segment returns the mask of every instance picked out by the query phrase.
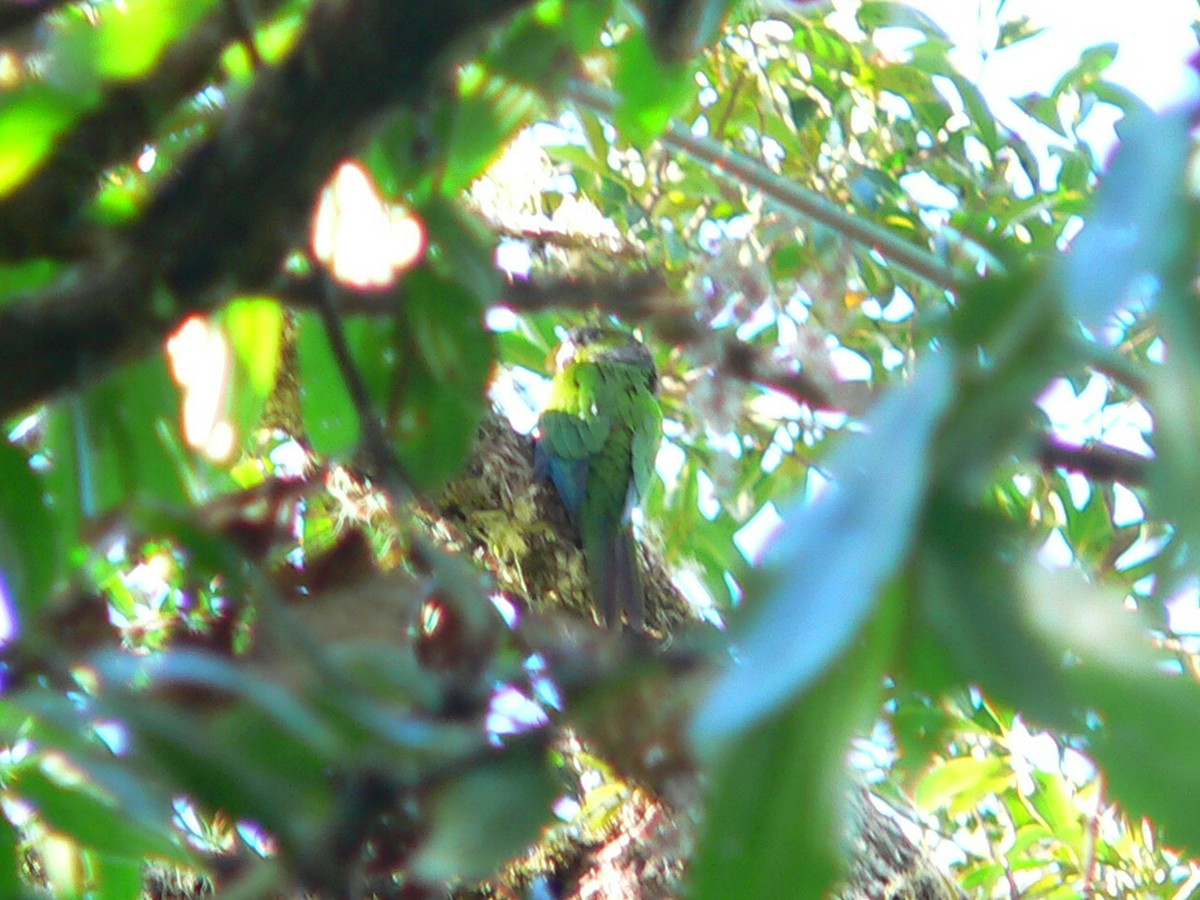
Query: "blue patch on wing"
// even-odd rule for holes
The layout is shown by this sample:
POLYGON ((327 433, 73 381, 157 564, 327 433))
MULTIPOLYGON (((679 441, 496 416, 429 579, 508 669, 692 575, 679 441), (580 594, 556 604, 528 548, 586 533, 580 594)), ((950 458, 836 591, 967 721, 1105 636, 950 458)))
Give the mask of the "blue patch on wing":
POLYGON ((535 473, 540 478, 549 480, 553 484, 561 499, 572 522, 577 528, 585 494, 588 471, 588 462, 587 458, 567 459, 555 456, 547 449, 543 440, 539 440, 535 446, 535 473))

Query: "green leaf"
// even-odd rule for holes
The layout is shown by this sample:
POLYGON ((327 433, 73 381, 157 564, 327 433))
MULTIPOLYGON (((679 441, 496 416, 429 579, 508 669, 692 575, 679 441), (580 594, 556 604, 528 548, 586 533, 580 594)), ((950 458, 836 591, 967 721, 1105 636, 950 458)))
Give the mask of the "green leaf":
POLYGON ((1002 49, 1037 36, 1046 31, 1046 26, 1034 26, 1031 20, 1027 15, 1022 17, 1002 23, 1000 29, 995 49, 1002 49))
POLYGON ((142 361, 127 365, 77 395, 70 396, 51 407, 47 415, 46 447, 52 463, 47 480, 53 509, 71 542, 78 536, 82 522, 136 499, 149 499, 170 503, 186 502, 185 477, 174 448, 179 412, 179 391, 170 374, 164 353, 142 361))
POLYGON ((928 15, 913 7, 905 4, 883 0, 871 0, 861 5, 856 15, 860 27, 869 32, 877 29, 890 27, 909 28, 919 31, 928 38, 933 38, 950 43, 950 38, 928 15))
POLYGON ((655 54, 644 32, 634 30, 615 50, 617 67, 613 82, 621 98, 615 116, 615 124, 626 141, 636 146, 644 146, 663 132, 675 114, 692 97, 694 90, 691 66, 682 64, 663 64, 655 54))
POLYGON ((411 477, 423 488, 434 489, 459 471, 470 455, 476 429, 486 408, 486 391, 494 364, 493 341, 484 324, 482 310, 477 298, 459 284, 421 267, 406 277, 400 329, 396 384, 388 419, 396 452, 411 477))
POLYGON ((96 79, 135 80, 147 75, 170 45, 177 41, 215 5, 216 0, 127 0, 122 4, 101 7, 90 19, 81 16, 70 19, 55 35, 55 70, 68 70, 70 81, 83 86, 96 79))
POLYGON ((976 809, 990 795, 1003 793, 1014 777, 1005 760, 994 757, 959 757, 937 764, 916 786, 914 799, 921 808, 931 812, 945 808, 952 816, 976 809))
POLYGON ((1114 41, 1097 45, 1086 49, 1081 53, 1079 61, 1058 80, 1051 92, 1051 97, 1056 98, 1066 90, 1084 88, 1099 80, 1101 74, 1115 59, 1120 45, 1114 41))
POLYGON ((53 147, 58 138, 90 105, 89 99, 77 93, 65 93, 40 84, 34 84, 0 98, 0 197, 7 195, 33 173, 53 147))
POLYGON ((1181 109, 1150 117, 1138 116, 1122 123, 1120 134, 1122 141, 1097 191, 1091 213, 1080 233, 1075 237, 1063 263, 1061 282, 1070 309, 1088 325, 1101 326, 1122 302, 1129 300, 1140 279, 1150 276, 1162 278, 1165 269, 1187 249, 1185 169, 1192 150, 1190 110, 1181 109))
POLYGON ((0 441, 0 528, 0 575, 5 576, 7 592, 24 620, 31 620, 48 597, 63 564, 63 550, 60 523, 47 507, 44 484, 41 477, 31 469, 24 452, 5 441, 0 441))
MULTIPOLYGON (((251 819, 275 834, 292 849, 316 832, 333 816, 334 798, 328 772, 336 760, 316 752, 310 743, 280 729, 276 718, 249 704, 240 703, 223 710, 217 717, 199 717, 147 701, 131 692, 112 705, 128 727, 134 752, 161 777, 202 804, 225 811, 231 816, 251 819)), ((243 678, 258 677, 251 673, 244 673, 243 678)))
POLYGON ((551 818, 551 804, 556 796, 557 784, 544 761, 544 751, 540 745, 526 743, 506 750, 495 760, 475 767, 453 778, 436 791, 430 801, 429 835, 412 860, 412 870, 426 879, 441 881, 457 878, 472 880, 488 876, 532 843, 551 818))
POLYGON ((537 97, 528 89, 499 77, 485 74, 477 68, 469 70, 475 82, 467 85, 455 109, 447 156, 441 179, 441 193, 452 196, 469 186, 501 152, 508 141, 521 127, 529 122, 540 107, 537 97))
POLYGON ((994 157, 1000 148, 1000 141, 995 118, 980 90, 974 82, 957 73, 948 75, 954 84, 975 129, 984 145, 994 157))
POLYGON ((61 262, 50 259, 36 258, 7 264, 0 266, 0 308, 10 299, 21 296, 25 292, 45 287, 61 274, 64 268, 61 262))
POLYGON ((464 211, 460 205, 438 194, 420 208, 420 216, 426 227, 429 244, 429 254, 439 274, 460 284, 474 294, 478 305, 482 309, 498 301, 504 288, 504 277, 495 265, 496 237, 478 218, 464 211))
POLYGON ((953 373, 949 354, 927 356, 915 381, 882 400, 869 419, 869 433, 845 445, 830 464, 835 479, 827 494, 809 507, 785 516, 783 532, 769 551, 767 569, 773 580, 770 591, 752 607, 753 614, 737 633, 740 664, 732 667, 717 681, 698 712, 693 731, 702 744, 742 731, 799 693, 848 646, 870 614, 883 585, 904 559, 925 497, 933 438, 953 393, 953 373))
POLYGON ((916 570, 920 618, 916 627, 933 635, 958 667, 960 683, 978 683, 990 696, 1017 707, 1044 724, 1071 727, 1074 709, 1062 669, 1062 644, 1047 640, 1031 627, 1019 603, 1020 589, 1011 560, 1020 556, 1013 523, 1001 516, 971 508, 954 499, 938 498, 931 507, 916 570), (1018 655, 1011 648, 1022 647, 1018 655))
MULTIPOLYGON (((337 455, 351 450, 359 440, 359 417, 321 320, 313 314, 302 314, 297 321, 297 349, 301 378, 301 406, 305 426, 315 449, 320 453, 337 455)), ((397 370, 397 325, 395 320, 365 316, 344 318, 342 326, 353 364, 363 381, 376 414, 383 415, 392 396, 397 370)))
POLYGON ((25 896, 18 872, 18 833, 6 816, 0 816, 0 896, 5 896, 17 898, 25 896))
POLYGON ((1037 121, 1057 134, 1065 137, 1065 130, 1058 109, 1057 101, 1053 98, 1037 93, 1033 93, 1013 99, 1019 108, 1037 121))
POLYGON ((48 827, 74 839, 84 846, 122 859, 163 858, 186 866, 194 862, 190 854, 173 839, 168 828, 169 819, 166 814, 157 826, 132 821, 125 810, 104 800, 80 786, 69 786, 54 781, 37 769, 24 769, 18 776, 14 785, 16 793, 34 806, 48 827))
POLYGON ((283 310, 278 301, 264 298, 243 298, 231 302, 222 310, 219 319, 229 338, 238 361, 256 395, 265 400, 274 387, 279 364, 284 322, 283 310))
POLYGON ((843 864, 842 836, 848 832, 849 802, 853 788, 844 763, 851 737, 868 726, 878 709, 884 673, 889 664, 904 598, 894 591, 864 630, 864 642, 823 673, 804 695, 768 713, 726 747, 712 768, 705 828, 691 872, 691 897, 701 900, 735 897, 787 897, 796 900, 823 899, 843 864))

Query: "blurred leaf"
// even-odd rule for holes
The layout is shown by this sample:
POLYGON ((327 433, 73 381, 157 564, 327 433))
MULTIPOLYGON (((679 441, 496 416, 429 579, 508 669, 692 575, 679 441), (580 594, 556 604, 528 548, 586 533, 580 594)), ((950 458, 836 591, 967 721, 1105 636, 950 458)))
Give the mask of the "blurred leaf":
POLYGON ((127 811, 104 800, 80 786, 73 787, 54 781, 37 769, 25 768, 17 777, 14 787, 17 794, 35 807, 48 827, 74 839, 85 847, 125 859, 156 858, 170 860, 182 865, 194 864, 192 857, 170 834, 168 814, 156 826, 132 821, 127 811))
POLYGON ((123 683, 142 683, 147 680, 161 688, 178 688, 185 687, 238 698, 253 706, 271 719, 277 729, 309 744, 330 757, 336 756, 338 749, 337 738, 320 718, 299 699, 281 686, 233 664, 220 657, 196 651, 176 650, 157 653, 149 658, 134 657, 127 654, 109 653, 95 658, 94 664, 99 672, 107 678, 123 683))
POLYGON ((647 35, 657 57, 667 64, 689 63, 716 35, 717 30, 732 5, 731 0, 640 0, 639 4, 643 12, 647 35))
POLYGON ((238 360, 244 370, 255 393, 265 400, 275 385, 275 379, 278 368, 284 318, 282 307, 277 301, 263 298, 243 298, 228 304, 222 311, 219 320, 226 330, 238 360))
POLYGON ((40 164, 53 147, 59 135, 69 127, 91 104, 91 99, 78 94, 58 91, 44 85, 34 84, 0 98, 0 197, 5 196, 22 183, 40 164))
MULTIPOLYGON (((296 319, 296 353, 300 366, 300 407, 308 437, 319 454, 340 455, 352 450, 359 441, 359 414, 354 405, 323 324, 314 313, 301 313, 296 319)), ((353 359, 380 416, 384 411, 384 404, 390 395, 392 381, 396 376, 395 319, 345 318, 342 324, 353 359)))
POLYGON ((914 795, 915 802, 927 812, 945 808, 953 816, 976 809, 990 795, 1003 793, 1012 779, 1011 771, 1003 759, 992 757, 977 758, 973 756, 948 759, 934 764, 929 773, 917 784, 914 795))
POLYGON ((890 27, 909 28, 919 31, 927 37, 935 38, 950 43, 950 38, 927 14, 907 4, 882 0, 869 0, 861 5, 856 15, 860 27, 869 32, 877 29, 890 27))
POLYGON ((830 464, 834 482, 818 502, 786 518, 782 533, 769 550, 766 566, 773 580, 770 590, 751 610, 753 617, 743 623, 738 638, 740 664, 730 668, 716 683, 698 712, 693 731, 703 744, 736 734, 805 689, 809 682, 844 651, 871 612, 880 589, 906 555, 913 528, 924 504, 932 440, 952 394, 953 372, 949 354, 926 356, 916 380, 882 400, 868 421, 870 433, 844 446, 830 464))
POLYGON ((406 279, 396 385, 391 421, 396 451, 408 472, 422 488, 433 489, 458 472, 472 450, 475 433, 486 407, 486 390, 494 364, 494 353, 478 299, 458 284, 423 267, 411 272, 406 279))
POLYGON ((681 64, 664 64, 656 57, 644 32, 634 31, 616 47, 616 71, 613 82, 621 98, 615 116, 615 123, 625 141, 635 146, 647 144, 663 132, 672 118, 694 93, 694 83, 690 66, 681 64))
POLYGON ((440 184, 442 193, 452 196, 469 186, 501 152, 507 142, 519 128, 529 122, 540 105, 535 95, 526 88, 476 70, 471 70, 476 82, 467 86, 455 110, 449 146, 440 184))
POLYGON ((1061 136, 1065 136, 1064 129, 1058 110, 1058 105, 1055 99, 1038 93, 1033 93, 1013 99, 1020 109, 1043 125, 1061 136))
POLYGON ((28 291, 35 290, 46 286, 62 273, 64 266, 60 261, 50 259, 37 258, 0 265, 0 308, 7 301, 28 291))
POLYGON ((53 510, 71 543, 79 536, 81 523, 132 500, 150 499, 168 503, 186 502, 185 475, 166 436, 176 434, 179 414, 179 391, 169 371, 164 353, 122 368, 80 393, 58 401, 47 412, 46 448, 52 461, 47 480, 53 510))
POLYGON ((64 552, 59 521, 47 507, 42 477, 32 470, 24 452, 5 441, 0 441, 0 531, 0 573, 4 581, 4 594, 14 602, 22 620, 29 622, 48 597, 51 589, 62 568, 64 552))
POLYGON ((961 74, 954 73, 949 76, 958 92, 973 126, 979 135, 980 139, 993 157, 1001 147, 996 121, 985 98, 976 84, 961 74))
POLYGON ((5 816, 0 816, 0 896, 19 898, 25 897, 19 876, 18 855, 19 851, 18 842, 18 835, 15 828, 5 816))
POLYGON ((462 878, 470 880, 485 877, 522 851, 537 838, 542 827, 551 821, 551 809, 558 787, 544 760, 544 750, 539 744, 526 742, 503 751, 496 759, 474 767, 454 777, 433 793, 429 818, 431 832, 412 860, 412 870, 426 879, 439 880, 462 878))
MULTIPOLYGON (((334 804, 328 769, 335 761, 314 751, 310 744, 280 730, 274 717, 243 703, 226 709, 213 719, 178 712, 128 693, 116 707, 129 728, 131 743, 139 758, 150 763, 173 784, 199 802, 237 818, 247 818, 265 827, 292 848, 317 831, 321 822, 329 822, 334 804)), ((243 678, 257 677, 248 671, 243 678)))
POLYGON ((787 897, 796 900, 821 900, 842 869, 844 837, 848 832, 848 804, 853 788, 844 763, 851 737, 869 724, 879 705, 883 676, 891 657, 904 598, 895 592, 882 603, 864 630, 864 640, 820 675, 804 694, 760 717, 724 748, 712 768, 704 833, 690 872, 691 897, 701 900, 735 897, 787 897))
POLYGON ((420 213, 427 229, 430 248, 429 256, 441 276, 457 282, 473 294, 480 309, 497 302, 504 287, 504 277, 495 265, 495 236, 477 217, 466 212, 456 203, 438 194, 422 207, 420 213))
POLYGON ((1177 110, 1149 118, 1140 116, 1123 123, 1120 132, 1122 141, 1103 178, 1084 228, 1074 239, 1065 259, 1060 280, 1071 311, 1092 327, 1103 325, 1122 303, 1137 300, 1132 294, 1139 286, 1145 294, 1151 286, 1140 280, 1150 276, 1161 278, 1164 269, 1186 249, 1184 172, 1192 147, 1189 110, 1177 110))
POLYGON ((134 858, 114 856, 100 853, 91 853, 88 861, 103 900, 138 900, 142 897, 145 878, 143 872, 145 866, 144 861, 134 858))
POLYGON ((958 666, 961 683, 979 683, 989 696, 1014 705, 1045 724, 1070 728, 1075 708, 1062 670, 1063 646, 1052 638, 1049 642, 1030 626, 1019 601, 1020 591, 1012 561, 1017 558, 1019 543, 1012 523, 997 515, 969 508, 954 500, 938 498, 927 517, 927 531, 918 560, 917 596, 920 600, 921 620, 917 627, 931 632, 958 666), (1013 647, 1022 647, 1020 654, 1013 653, 1013 647))
POLYGON ((995 49, 1002 49, 1037 36, 1046 31, 1046 26, 1035 26, 1027 15, 1016 19, 1004 22, 1001 25, 995 49))
POLYGON ((1088 837, 1085 831, 1082 812, 1072 800, 1063 777, 1055 773, 1036 771, 1031 774, 1035 784, 1034 790, 1028 795, 1027 802, 1035 810, 1048 831, 1072 850, 1077 863, 1083 860, 1087 850, 1085 845, 1088 837))
POLYGON ((1060 77, 1051 92, 1051 96, 1056 98, 1067 89, 1086 87, 1099 80, 1101 73, 1115 60, 1119 47, 1118 43, 1112 42, 1097 45, 1086 49, 1081 53, 1079 61, 1070 69, 1060 77))
POLYGON ((579 55, 593 51, 599 44, 601 32, 612 13, 612 0, 582 4, 565 3, 560 0, 542 0, 518 15, 495 49, 484 57, 484 64, 496 74, 511 78, 544 94, 561 92, 565 80, 577 70, 579 55))
POLYGON ((788 92, 788 106, 792 124, 796 131, 801 131, 820 109, 818 103, 807 95, 794 92, 788 92))
POLYGON ((66 70, 68 82, 77 87, 92 83, 95 79, 134 80, 146 76, 166 49, 178 40, 216 4, 216 0, 127 0, 123 3, 99 7, 91 17, 71 17, 54 35, 54 72, 61 77, 66 70))

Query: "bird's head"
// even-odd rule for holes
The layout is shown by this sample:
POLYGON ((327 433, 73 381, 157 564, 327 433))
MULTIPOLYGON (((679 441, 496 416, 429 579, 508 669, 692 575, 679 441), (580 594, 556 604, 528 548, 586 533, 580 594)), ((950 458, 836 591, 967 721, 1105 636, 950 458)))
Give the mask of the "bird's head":
POLYGON ((632 334, 617 328, 590 325, 572 328, 561 344, 555 356, 555 370, 561 372, 574 365, 581 364, 621 364, 641 367, 648 370, 652 377, 652 387, 657 378, 653 357, 649 349, 632 334))

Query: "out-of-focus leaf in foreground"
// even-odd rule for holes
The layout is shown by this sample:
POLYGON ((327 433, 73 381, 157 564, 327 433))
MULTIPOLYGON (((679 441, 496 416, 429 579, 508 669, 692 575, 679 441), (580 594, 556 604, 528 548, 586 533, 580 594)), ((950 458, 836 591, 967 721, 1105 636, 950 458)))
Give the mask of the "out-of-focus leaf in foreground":
POLYGON ((697 713, 693 735, 704 745, 744 730, 798 694, 844 650, 870 614, 882 586, 905 557, 930 478, 930 448, 939 423, 951 397, 953 373, 949 354, 928 356, 914 382, 885 398, 870 418, 868 434, 851 440, 830 464, 835 483, 817 503, 786 516, 781 535, 769 551, 765 567, 771 588, 755 602, 737 642, 738 661, 719 679, 697 713))

